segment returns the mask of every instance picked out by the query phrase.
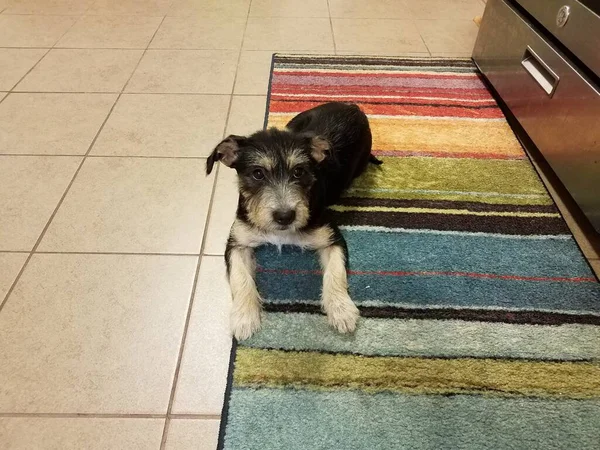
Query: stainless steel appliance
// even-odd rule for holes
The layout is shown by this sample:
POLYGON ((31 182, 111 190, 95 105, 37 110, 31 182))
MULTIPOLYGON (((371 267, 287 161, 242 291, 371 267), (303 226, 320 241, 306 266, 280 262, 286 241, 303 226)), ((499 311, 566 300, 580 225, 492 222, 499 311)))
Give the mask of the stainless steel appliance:
POLYGON ((600 65, 600 0, 488 0, 473 54, 473 59, 492 86, 597 231, 600 232, 600 89, 599 85, 600 65))

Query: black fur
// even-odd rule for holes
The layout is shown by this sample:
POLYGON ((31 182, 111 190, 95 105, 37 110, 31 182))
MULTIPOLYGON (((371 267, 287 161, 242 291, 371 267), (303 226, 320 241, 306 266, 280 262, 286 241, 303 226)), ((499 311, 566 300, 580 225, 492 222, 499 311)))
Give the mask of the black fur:
POLYGON ((350 186, 351 182, 364 171, 371 157, 372 137, 367 117, 356 104, 348 104, 337 102, 331 102, 319 106, 299 114, 285 126, 296 133, 311 133, 325 139, 331 146, 330 154, 318 165, 316 193, 319 198, 315 200, 317 209, 333 204, 338 201, 343 191, 350 186))

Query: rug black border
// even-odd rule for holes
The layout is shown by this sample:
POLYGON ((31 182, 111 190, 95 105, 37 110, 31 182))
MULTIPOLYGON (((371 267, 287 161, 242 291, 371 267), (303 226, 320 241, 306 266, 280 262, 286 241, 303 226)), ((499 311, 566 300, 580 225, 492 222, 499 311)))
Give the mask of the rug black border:
MULTIPOLYGON (((536 169, 530 151, 537 148, 529 138, 515 117, 501 98, 496 90, 482 73, 474 60, 470 58, 477 67, 480 77, 500 108, 508 123, 511 129, 517 138, 536 174, 540 182, 556 206, 556 204, 540 175, 536 169)), ((233 338, 230 356, 226 386, 223 405, 220 422, 217 450, 223 450, 228 418, 229 405, 233 381, 233 374, 235 367, 236 350, 238 346, 237 341, 233 338)), ((271 96, 271 90, 275 59, 278 53, 273 53, 271 59, 271 63, 264 118, 263 128, 267 127, 269 115, 269 107, 271 96)), ((596 280, 600 283, 600 279, 595 273, 593 268, 584 253, 583 250, 571 232, 574 241, 596 280)), ((562 220, 566 222, 563 214, 559 211, 562 220)), ((450 59, 465 59, 463 58, 447 58, 450 59)), ((397 59, 402 59, 402 57, 397 57, 397 59)))

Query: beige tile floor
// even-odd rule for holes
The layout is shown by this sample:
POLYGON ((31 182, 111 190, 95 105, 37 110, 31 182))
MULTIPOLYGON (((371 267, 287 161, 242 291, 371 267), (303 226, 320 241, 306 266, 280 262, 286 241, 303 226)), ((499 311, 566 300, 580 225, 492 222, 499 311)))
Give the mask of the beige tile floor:
MULTIPOLYGON (((225 133, 248 133, 262 126, 271 56, 276 51, 406 55, 469 55, 478 30, 471 20, 483 11, 483 0, 99 0, 0 0, 0 362, 0 449, 214 449, 216 442, 230 346, 228 327, 229 295, 222 256, 236 201, 234 172, 222 169, 207 178, 203 173, 204 159, 225 133)), ((598 240, 584 238, 590 229, 556 196, 591 263, 600 268, 598 240)))

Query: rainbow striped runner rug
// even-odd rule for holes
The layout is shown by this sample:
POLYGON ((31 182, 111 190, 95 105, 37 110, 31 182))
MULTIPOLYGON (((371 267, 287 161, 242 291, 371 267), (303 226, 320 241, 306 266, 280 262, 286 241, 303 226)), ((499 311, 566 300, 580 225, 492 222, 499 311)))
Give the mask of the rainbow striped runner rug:
POLYGON ((280 55, 274 56, 268 112, 268 126, 283 126, 297 113, 329 100, 356 101, 369 116, 374 136, 374 152, 385 164, 371 167, 352 187, 341 203, 332 208, 349 246, 349 280, 351 295, 361 310, 361 321, 354 336, 341 336, 329 328, 319 308, 321 277, 316 255, 291 249, 262 248, 258 253, 257 283, 266 303, 263 331, 234 348, 219 445, 226 449, 286 450, 337 449, 600 449, 600 285, 471 60, 463 59, 407 59, 280 55))

